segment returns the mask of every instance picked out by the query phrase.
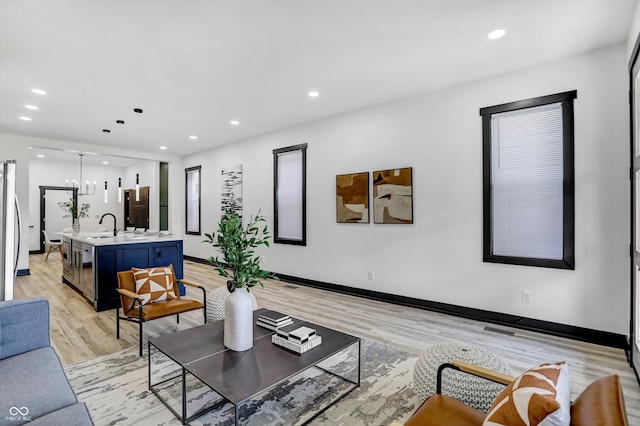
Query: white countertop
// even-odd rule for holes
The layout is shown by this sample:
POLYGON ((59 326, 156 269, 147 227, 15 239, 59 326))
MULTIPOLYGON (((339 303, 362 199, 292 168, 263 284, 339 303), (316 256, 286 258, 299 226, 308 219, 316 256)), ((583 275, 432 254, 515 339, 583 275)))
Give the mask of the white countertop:
POLYGON ((152 234, 132 232, 123 232, 119 232, 117 237, 113 237, 112 232, 80 232, 79 234, 67 233, 63 233, 62 236, 68 238, 84 243, 96 246, 127 244, 172 241, 179 241, 183 240, 182 235, 166 234, 163 233, 159 235, 156 233, 152 234))

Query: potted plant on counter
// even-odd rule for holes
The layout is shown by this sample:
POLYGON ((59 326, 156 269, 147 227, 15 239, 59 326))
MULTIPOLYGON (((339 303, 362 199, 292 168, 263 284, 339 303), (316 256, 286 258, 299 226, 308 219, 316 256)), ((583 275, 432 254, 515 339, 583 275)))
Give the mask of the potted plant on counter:
POLYGON ((72 221, 73 233, 80 233, 80 227, 79 218, 85 218, 89 217, 90 204, 84 203, 78 206, 77 199, 71 198, 67 201, 62 201, 57 203, 58 205, 65 213, 63 216, 65 218, 71 217, 72 221))
POLYGON ((269 247, 270 233, 266 224, 262 227, 262 222, 266 222, 266 218, 259 213, 251 217, 244 227, 241 216, 236 213, 227 213, 218 224, 218 230, 210 234, 205 234, 205 241, 220 251, 221 256, 211 257, 208 261, 213 264, 220 275, 228 279, 227 288, 230 294, 225 301, 224 343, 227 348, 236 351, 243 351, 249 349, 253 346, 253 302, 249 293, 251 288, 259 284, 263 286, 263 280, 271 277, 277 279, 273 274, 260 268, 260 258, 254 251, 261 246, 269 247))

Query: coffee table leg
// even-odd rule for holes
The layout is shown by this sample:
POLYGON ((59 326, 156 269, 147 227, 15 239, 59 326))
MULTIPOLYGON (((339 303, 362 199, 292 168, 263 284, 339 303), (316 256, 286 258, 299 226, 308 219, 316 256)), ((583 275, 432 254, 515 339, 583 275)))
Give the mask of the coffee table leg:
POLYGON ((182 424, 186 424, 187 414, 187 398, 186 391, 187 393, 186 380, 186 376, 184 366, 182 369, 182 424))

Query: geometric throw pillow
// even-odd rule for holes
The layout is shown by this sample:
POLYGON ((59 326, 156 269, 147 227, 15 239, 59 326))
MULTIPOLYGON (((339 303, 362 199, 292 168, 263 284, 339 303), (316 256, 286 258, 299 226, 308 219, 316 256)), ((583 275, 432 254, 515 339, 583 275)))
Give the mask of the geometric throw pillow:
POLYGON ((142 299, 142 304, 152 303, 160 301, 168 300, 177 298, 175 290, 175 286, 173 280, 174 275, 172 265, 167 267, 145 268, 147 269, 132 268, 136 285, 136 292, 142 299))
POLYGON ((570 422, 570 407, 571 385, 567 362, 560 362, 553 364, 543 364, 527 371, 511 383, 495 400, 483 423, 483 426, 496 426, 500 425, 517 426, 568 426, 570 422))

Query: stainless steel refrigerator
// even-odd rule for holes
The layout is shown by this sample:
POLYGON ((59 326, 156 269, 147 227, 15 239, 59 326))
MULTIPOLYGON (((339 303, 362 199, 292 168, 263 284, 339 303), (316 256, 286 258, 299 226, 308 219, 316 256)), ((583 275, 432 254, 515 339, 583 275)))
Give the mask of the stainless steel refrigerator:
POLYGON ((1 280, 0 285, 0 300, 13 300, 13 286, 17 273, 19 249, 20 245, 20 211, 16 193, 16 179, 17 165, 15 160, 10 160, 4 161, 0 160, 0 271, 1 280))

